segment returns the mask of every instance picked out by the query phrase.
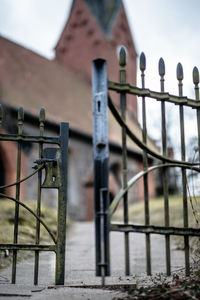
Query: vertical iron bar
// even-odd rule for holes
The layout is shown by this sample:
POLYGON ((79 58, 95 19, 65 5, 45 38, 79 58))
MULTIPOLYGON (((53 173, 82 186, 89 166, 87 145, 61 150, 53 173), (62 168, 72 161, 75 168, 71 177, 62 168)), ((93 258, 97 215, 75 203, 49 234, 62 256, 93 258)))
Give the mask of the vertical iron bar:
MULTIPOLYGON (((127 147, 126 134, 126 130, 123 126, 122 131, 122 183, 122 187, 124 190, 127 186, 127 147)), ((124 47, 121 47, 119 55, 120 77, 120 83, 126 83, 126 51, 124 47)), ((128 276, 130 275, 130 260, 129 239, 129 233, 125 231, 124 235, 125 259, 125 275, 128 276)), ((120 93, 120 98, 121 116, 124 121, 126 121, 126 95, 125 91, 120 93)), ((124 195, 123 199, 124 219, 124 224, 128 224, 129 220, 128 211, 128 194, 127 191, 124 195)))
MULTIPOLYGON (((170 223, 169 220, 169 213, 168 184, 168 168, 163 168, 163 184, 164 204, 165 225, 168 228, 170 223)), ((163 100, 161 103, 161 112, 162 132, 161 131, 162 139, 162 152, 164 156, 167 156, 167 143, 166 122, 165 103, 163 100)), ((171 276, 171 271, 170 242, 170 235, 165 235, 165 239, 166 259, 166 270, 167 276, 171 276)), ((161 92, 164 92, 164 83, 165 67, 164 60, 161 58, 159 61, 159 74, 161 78, 160 80, 161 88, 161 92)), ((162 164, 165 164, 164 160, 162 164)))
POLYGON ((105 284, 106 268, 106 258, 105 251, 104 246, 105 248, 105 241, 104 243, 105 237, 104 231, 106 211, 105 208, 106 202, 107 204, 108 191, 106 188, 102 188, 100 191, 100 209, 99 213, 100 221, 100 225, 101 243, 100 248, 101 246, 101 260, 100 264, 101 270, 102 286, 106 285, 105 284))
POLYGON ((3 117, 3 108, 1 104, 0 105, 0 131, 2 129, 3 117))
MULTIPOLYGON (((148 174, 147 174, 143 176, 144 184, 144 194, 145 214, 145 224, 147 227, 150 223, 149 208, 149 203, 148 182, 148 174)), ((147 275, 151 275, 151 249, 150 238, 150 234, 146 233, 146 261, 147 275)), ((143 137, 143 141, 146 145, 147 141, 147 136, 146 115, 146 104, 145 97, 142 97, 142 116, 143 128, 142 133, 143 137)), ((142 87, 144 90, 145 86, 145 74, 144 72, 146 68, 146 59, 144 53, 142 53, 140 57, 140 65, 141 75, 142 87)), ((144 170, 147 170, 148 166, 148 158, 146 150, 143 150, 143 164, 144 170)))
POLYGON ((95 221, 95 244, 96 266, 96 276, 102 276, 102 283, 104 283, 104 277, 110 275, 110 266, 109 223, 109 216, 108 212, 109 208, 108 185, 109 167, 109 157, 108 134, 108 109, 107 104, 108 100, 107 89, 107 74, 106 61, 102 59, 93 60, 92 69, 92 82, 93 104, 93 144, 94 166, 94 199, 95 221))
MULTIPOLYGON (((3 112, 3 108, 1 104, 0 105, 0 134, 3 126, 2 124, 3 122, 3 117, 4 113, 3 112)), ((3 193, 5 193, 3 192, 5 191, 0 189, 0 192, 3 193)))
MULTIPOLYGON (((15 205, 15 211, 14 230, 14 236, 13 243, 16 244, 18 243, 18 230, 19 210, 19 205, 17 202, 15 205)), ((17 157, 17 171, 16 178, 18 182, 20 180, 21 172, 21 158, 22 144, 19 140, 18 144, 17 157)), ((22 135, 23 131, 23 127, 24 113, 23 107, 19 107, 18 112, 18 135, 22 135)), ((17 250, 13 250, 13 254, 12 271, 12 284, 15 284, 16 282, 16 274, 17 254, 17 250)), ((20 198, 20 183, 17 183, 16 186, 16 200, 19 200, 20 198)))
POLYGON ((58 163, 59 163, 60 172, 61 180, 61 184, 58 190, 58 214, 57 218, 58 222, 57 227, 57 237, 56 258, 56 273, 55 275, 56 279, 55 281, 56 285, 64 285, 65 277, 65 259, 66 237, 66 227, 67 205, 67 164, 68 148, 69 128, 69 124, 62 122, 60 126, 60 146, 61 156, 58 163))
MULTIPOLYGON (((186 169, 182 167, 182 176, 183 196, 183 213, 184 227, 187 228, 188 226, 188 213, 187 194, 186 169)), ((185 141, 184 120, 184 111, 183 106, 181 103, 179 106, 180 122, 180 126, 181 146, 181 157, 182 161, 185 161, 185 141)), ((185 254, 185 272, 186 276, 189 276, 190 272, 189 251, 189 238, 188 236, 184 236, 185 254)), ((182 97, 183 95, 183 86, 182 82, 183 78, 183 72, 182 65, 179 63, 177 66, 177 78, 179 82, 178 84, 179 92, 179 96, 182 97)))
MULTIPOLYGON (((193 72, 193 82, 195 86, 195 97, 197 101, 200 100, 199 95, 199 72, 197 68, 198 67, 194 67, 193 72)), ((199 159, 199 163, 200 161, 200 109, 198 108, 196 109, 197 117, 197 123, 198 139, 198 147, 199 159)))
MULTIPOLYGON (((40 217, 41 213, 41 189, 42 175, 42 171, 41 169, 38 173, 38 177, 37 196, 37 216, 40 217)), ((34 285, 37 285, 38 283, 39 262, 39 250, 35 251, 35 257, 34 276, 34 285)), ((40 111, 39 121, 40 123, 40 136, 43 136, 44 134, 44 129, 45 115, 45 111, 43 107, 42 107, 40 111)), ((36 244, 39 244, 40 242, 40 223, 37 219, 36 221, 36 244)), ((39 158, 42 158, 43 144, 44 143, 40 143, 39 146, 39 158)))

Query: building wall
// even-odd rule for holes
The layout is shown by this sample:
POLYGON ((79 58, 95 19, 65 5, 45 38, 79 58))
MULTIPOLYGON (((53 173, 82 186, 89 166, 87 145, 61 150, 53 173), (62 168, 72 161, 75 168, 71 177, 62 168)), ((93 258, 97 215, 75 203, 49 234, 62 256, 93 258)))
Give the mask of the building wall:
MULTIPOLYGON (((18 148, 17 143, 9 141, 0 141, 0 154, 2 162, 4 166, 4 170, 5 174, 2 176, 5 176, 5 183, 6 185, 15 183, 17 179, 17 150, 18 148)), ((23 150, 22 149, 21 156, 21 174, 20 178, 24 178, 26 173, 26 165, 27 159, 26 161, 26 156, 23 150)), ((3 191, 9 196, 15 198, 16 194, 16 186, 10 186, 12 187, 8 187, 3 191)), ((21 184, 20 193, 20 200, 24 200, 26 196, 26 187, 24 183, 21 184)), ((5 133, 4 130, 3 133, 5 133)))
MULTIPOLYGON (((79 139, 71 137, 69 141, 68 168, 68 213, 71 218, 75 220, 92 220, 94 216, 93 195, 94 194, 93 185, 94 180, 93 175, 93 156, 92 145, 83 139, 79 139)), ((16 182, 17 148, 17 144, 13 142, 0 142, 0 154, 6 169, 6 184, 16 182)), ((122 161, 121 154, 110 152, 110 161, 109 192, 112 199, 118 193, 122 185, 122 161)), ((21 175, 21 179, 32 173, 35 160, 39 159, 39 145, 32 142, 31 147, 27 153, 22 152, 21 175)), ((37 183, 38 177, 36 173, 35 175, 22 184, 21 185, 21 189, 20 200, 37 200, 37 183)), ((143 190, 143 179, 142 179, 130 189, 128 195, 129 203, 134 203, 139 201, 143 201, 144 197, 143 190)), ((57 207, 58 192, 57 189, 46 189, 42 188, 42 203, 52 207, 57 207)), ((129 180, 141 170, 142 170, 142 162, 140 162, 136 159, 128 157, 128 171, 127 175, 129 180)), ((39 135, 39 129, 33 124, 24 124, 25 133, 31 135, 39 135)), ((149 194, 150 198, 155 197, 155 183, 154 174, 150 172, 149 179, 149 194)), ((6 193, 10 196, 15 197, 15 187, 6 189, 6 193)), ((50 136, 56 136, 55 132, 45 129, 45 135, 50 136)), ((43 182, 45 178, 45 172, 43 169, 43 182)), ((52 147, 52 145, 44 145, 44 147, 52 147)))
MULTIPOLYGON (((123 5, 121 7, 112 29, 111 34, 109 38, 106 37, 87 5, 84 0, 77 0, 73 8, 68 21, 65 27, 56 47, 56 56, 55 58, 60 64, 69 68, 75 72, 90 83, 91 81, 91 68, 92 60, 99 58, 107 59, 108 75, 109 80, 118 81, 119 77, 118 52, 120 44, 126 47, 128 54, 128 60, 126 69, 127 71, 127 81, 132 84, 136 85, 136 52, 127 20, 123 5)), ((128 97, 128 107, 135 117, 137 117, 137 102, 135 97, 128 97)), ((119 104, 119 100, 116 95, 114 99, 117 104, 119 104)))

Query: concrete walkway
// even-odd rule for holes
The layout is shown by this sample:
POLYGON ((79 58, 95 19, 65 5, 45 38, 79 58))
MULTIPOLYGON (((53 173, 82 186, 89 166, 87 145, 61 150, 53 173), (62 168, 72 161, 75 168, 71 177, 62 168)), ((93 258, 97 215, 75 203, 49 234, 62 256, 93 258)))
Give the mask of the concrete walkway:
MULTIPOLYGON (((76 223, 70 231, 67 238, 66 257, 66 272, 65 287, 59 288, 54 288, 55 259, 55 255, 50 253, 41 253, 40 258, 39 287, 33 287, 33 278, 34 260, 30 259, 18 264, 17 269, 17 285, 10 285, 11 267, 5 270, 0 272, 0 299, 14 299, 13 294, 18 299, 71 299, 113 299, 119 292, 97 289, 101 282, 100 278, 95 277, 94 240, 94 223, 76 223), (85 288, 88 286, 95 286, 95 289, 89 288, 85 288)), ((124 276, 123 233, 111 233, 111 268, 112 276, 105 279, 107 284, 133 284, 146 278, 145 271, 145 236, 142 234, 130 234, 131 274, 128 278, 124 276)), ((156 235, 152 235, 151 241, 152 257, 152 273, 165 272, 165 242, 164 237, 156 235)), ((172 270, 176 270, 183 267, 184 257, 184 252, 175 250, 173 242, 171 246, 172 266, 172 270)))

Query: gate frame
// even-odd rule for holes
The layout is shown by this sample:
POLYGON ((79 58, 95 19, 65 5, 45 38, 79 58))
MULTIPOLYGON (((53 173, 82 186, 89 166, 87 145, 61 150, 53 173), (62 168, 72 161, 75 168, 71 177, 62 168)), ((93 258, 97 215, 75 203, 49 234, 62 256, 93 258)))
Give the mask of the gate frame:
MULTIPOLYGON (((12 244, 0 243, 0 250, 9 250, 13 251, 12 276, 12 283, 16 284, 17 251, 22 250, 35 251, 34 277, 34 284, 38 285, 39 259, 39 251, 48 251, 55 252, 56 256, 55 275, 55 285, 64 285, 65 275, 65 256, 66 234, 67 199, 67 160, 69 131, 69 124, 61 121, 60 128, 60 135, 57 137, 44 136, 45 110, 42 106, 40 111, 39 122, 40 136, 32 136, 24 135, 23 132, 24 112, 23 107, 19 107, 18 112, 18 134, 8 134, 0 133, 0 141, 11 141, 16 142, 18 146, 17 155, 17 177, 15 183, 5 185, 0 188, 6 188, 12 186, 16 186, 16 199, 5 194, 0 193, 0 196, 6 198, 15 202, 14 238, 12 244), (57 231, 57 236, 55 236, 41 218, 41 188, 54 188, 58 189, 57 231), (24 208, 36 218, 36 239, 35 244, 18 244, 18 227, 19 209, 21 205, 24 208), (36 162, 35 171, 25 178, 21 179, 21 162, 22 144, 23 142, 32 143, 37 143, 39 146, 39 157, 36 162), (38 173, 38 188, 37 207, 35 212, 22 202, 20 200, 20 184, 28 179, 37 173, 38 173), (54 148, 59 154, 52 158, 47 158, 43 157, 43 144, 52 145, 57 145, 59 148, 54 148), (44 226, 54 243, 47 245, 40 244, 40 223, 44 226), (42 183, 42 171, 45 167, 45 179, 42 183)), ((2 129, 4 113, 2 105, 0 103, 0 130, 2 129)))
MULTIPOLYGON (((107 247, 107 257, 106 264, 110 266, 110 253, 109 234, 113 231, 123 232, 125 237, 125 274, 130 276, 129 247, 129 232, 145 233, 146 237, 146 263, 147 275, 151 275, 151 260, 150 233, 165 235, 166 255, 166 273, 169 277, 171 273, 170 240, 170 235, 179 235, 184 237, 185 251, 185 273, 188 277, 190 273, 189 250, 189 236, 200 236, 200 231, 196 228, 189 228, 188 223, 187 188, 186 169, 191 169, 200 173, 199 163, 193 163, 185 161, 184 106, 186 106, 196 109, 197 113, 197 123, 199 147, 200 147, 200 118, 199 77, 199 73, 196 67, 193 70, 193 82, 195 86, 195 100, 187 97, 183 96, 182 88, 183 72, 182 65, 179 63, 177 67, 177 76, 179 91, 179 95, 175 96, 168 93, 164 92, 164 83, 165 67, 164 60, 161 58, 159 62, 159 70, 161 89, 160 93, 145 88, 145 79, 146 59, 143 52, 140 57, 140 64, 142 88, 135 87, 130 84, 126 83, 126 49, 122 46, 119 54, 120 76, 120 82, 114 82, 108 81, 106 90, 107 75, 106 68, 106 61, 102 59, 97 59, 93 61, 92 68, 93 116, 93 141, 95 194, 94 192, 95 212, 96 258, 96 275, 104 277, 105 273, 99 270, 99 265, 101 265, 101 259, 105 254, 105 247, 107 247), (109 224, 105 229, 106 234, 102 235, 99 229, 100 223, 98 216, 99 213, 98 208, 101 191, 101 187, 97 180, 101 175, 100 171, 103 166, 103 160, 99 159, 102 150, 98 148, 98 138, 108 127, 107 109, 102 110, 103 115, 99 116, 97 102, 96 98, 103 93, 104 97, 99 98, 102 107, 109 107, 112 114, 122 129, 122 161, 123 175, 127 170, 127 158, 126 135, 141 148, 143 153, 143 162, 144 170, 139 173, 128 181, 125 175, 123 177, 122 188, 110 206, 106 207, 104 214, 108 215, 109 224), (165 226, 154 226, 150 224, 148 185, 148 173, 159 168, 164 169, 163 185, 164 189, 165 226), (184 225, 182 228, 170 226, 169 219, 168 184, 168 180, 167 169, 170 167, 180 167, 182 171, 183 195, 183 219, 184 225), (170 159, 167 155, 166 150, 166 131, 165 108, 165 101, 179 106, 181 145, 181 160, 170 159), (162 130, 162 139, 163 153, 159 154, 150 149, 147 144, 146 109, 146 97, 152 98, 161 102, 162 130), (145 216, 145 225, 139 225, 129 224, 128 219, 128 191, 136 181, 144 176, 144 194, 145 216), (126 94, 135 95, 142 98, 142 114, 143 120, 142 137, 142 141, 138 139, 130 129, 126 123, 126 94), (111 218, 122 198, 124 199, 124 224, 114 224, 110 223, 111 218), (121 104, 121 115, 115 107, 108 93, 108 90, 114 91, 120 94, 121 104), (148 168, 148 154, 162 162, 158 165, 148 168), (96 168, 97 161, 101 164, 96 168), (100 247, 101 243, 105 246, 100 247)), ((109 143, 107 138, 106 143, 103 148, 109 149, 109 143)), ((109 192, 108 184, 105 189, 109 192)), ((101 139, 99 141, 101 145, 101 139)))

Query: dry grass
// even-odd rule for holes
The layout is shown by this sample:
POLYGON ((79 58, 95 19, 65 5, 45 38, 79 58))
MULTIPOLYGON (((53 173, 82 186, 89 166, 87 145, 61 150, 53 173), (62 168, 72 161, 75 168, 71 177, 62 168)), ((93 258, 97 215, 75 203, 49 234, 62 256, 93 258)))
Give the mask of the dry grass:
MULTIPOLYGON (((179 226, 179 227, 183 225, 183 207, 182 200, 181 196, 169 196, 169 205, 170 225, 173 226, 179 226)), ((155 225, 160 226, 164 225, 164 202, 163 197, 158 197, 160 198, 153 199, 149 201, 150 221, 151 225, 155 225)), ((131 223, 144 224, 144 203, 139 203, 130 205, 129 210, 129 219, 131 223)), ((196 226, 196 224, 192 208, 191 207, 190 201, 188 198, 189 226, 196 226)), ((123 221, 123 212, 122 207, 115 212, 113 219, 115 221, 123 221)), ((200 198, 197 198, 197 204, 193 197, 193 200, 192 200, 196 215, 200 222, 200 217, 198 211, 198 207, 200 207, 200 198)))
MULTIPOLYGON (((183 227, 183 202, 181 196, 169 196, 169 208, 170 222, 170 226, 179 227, 183 227)), ((149 204, 150 218, 150 225, 164 226, 164 203, 163 196, 155 199, 150 200, 149 204)), ((200 197, 189 199, 188 200, 189 227, 200 227, 200 197), (192 210, 191 201, 192 200, 193 208, 192 210)), ((137 203, 129 206, 129 222, 137 224, 144 224, 144 203, 137 203)), ((123 209, 119 208, 115 213, 112 220, 115 222, 122 222, 123 218, 123 209)), ((193 250, 199 248, 200 245, 199 238, 193 237, 190 239, 191 243, 190 243, 193 250)), ((183 239, 179 237, 174 237, 178 248, 183 248, 183 239)))
MULTIPOLYGON (((5 199, 0 199, 0 243, 12 243, 13 241, 14 221, 15 205, 12 201, 5 199)), ((28 244, 35 243, 36 220, 27 210, 20 206, 19 221, 19 226, 18 228, 19 232, 18 239, 18 243, 24 243, 28 244)), ((57 220, 57 210, 46 206, 42 205, 41 212, 41 218, 46 224, 54 235, 56 234, 57 220)), ((44 228, 41 224, 41 229, 40 240, 42 244, 53 244, 53 242, 47 231, 44 228)), ((8 266, 12 260, 12 255, 10 254, 7 258, 4 251, 0 251, 0 269, 8 266)), ((35 253, 28 251, 18 251, 18 261, 31 256, 35 253)), ((26 201, 22 203, 24 203, 35 212, 36 210, 36 205, 35 201, 26 201)))

